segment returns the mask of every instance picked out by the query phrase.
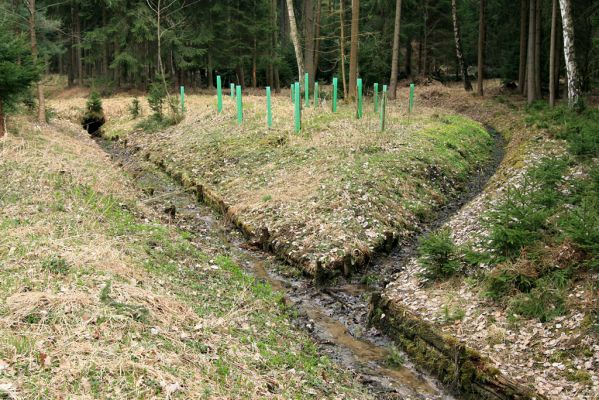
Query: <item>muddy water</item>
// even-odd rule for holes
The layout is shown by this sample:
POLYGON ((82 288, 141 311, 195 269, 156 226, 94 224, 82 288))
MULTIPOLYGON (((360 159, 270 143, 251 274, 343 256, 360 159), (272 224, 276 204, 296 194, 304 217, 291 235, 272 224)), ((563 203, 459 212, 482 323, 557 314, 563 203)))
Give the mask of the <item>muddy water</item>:
MULTIPOLYGON (((394 348, 393 343, 376 329, 367 327, 367 317, 370 294, 374 291, 380 291, 386 283, 400 274, 403 261, 413 253, 414 243, 403 243, 390 255, 379 257, 362 275, 349 278, 340 278, 324 287, 315 286, 312 281, 297 275, 296 270, 278 261, 271 255, 248 245, 241 234, 210 208, 197 202, 195 195, 184 191, 181 186, 154 165, 144 160, 122 144, 99 140, 100 145, 112 156, 114 160, 133 176, 148 205, 163 213, 166 221, 196 234, 197 244, 200 248, 209 248, 215 251, 225 251, 257 278, 268 283, 275 289, 284 293, 286 302, 297 311, 299 316, 293 320, 297 326, 310 332, 322 351, 345 368, 355 372, 357 378, 379 399, 453 399, 451 395, 429 376, 418 371, 405 356, 394 348), (392 367, 391 359, 404 358, 402 367, 392 367), (375 274, 379 278, 375 281, 365 278, 375 274)), ((465 195, 440 212, 440 217, 430 227, 438 226, 457 210, 460 206, 480 191, 501 160, 502 153, 498 150, 494 162, 476 176, 465 195)), ((501 144, 498 140, 497 149, 501 149, 501 144)))

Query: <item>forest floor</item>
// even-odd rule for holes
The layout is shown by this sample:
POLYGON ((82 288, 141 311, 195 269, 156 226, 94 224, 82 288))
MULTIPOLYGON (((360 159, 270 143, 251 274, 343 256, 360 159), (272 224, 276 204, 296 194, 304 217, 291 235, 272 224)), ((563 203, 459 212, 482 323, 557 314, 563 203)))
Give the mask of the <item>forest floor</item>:
POLYGON ((10 134, 0 142, 0 325, 0 398, 18 399, 87 398, 369 398, 350 373, 342 370, 318 352, 316 345, 306 333, 293 327, 281 303, 281 294, 244 272, 223 248, 195 233, 179 229, 165 214, 157 212, 138 196, 135 178, 115 165, 95 141, 73 124, 59 121, 41 127, 22 117, 11 118, 10 134))
MULTIPOLYGON (((304 109, 304 128, 301 135, 292 134, 292 105, 288 96, 274 97, 274 130, 265 129, 264 97, 246 97, 244 126, 236 126, 234 102, 226 97, 224 112, 217 116, 215 96, 187 96, 188 113, 179 125, 165 128, 149 124, 147 107, 141 119, 132 119, 127 111, 133 96, 121 96, 105 99, 104 105, 109 121, 104 132, 109 137, 118 137, 188 185, 205 189, 208 199, 217 202, 243 229, 313 276, 329 268, 351 269, 378 253, 391 241, 408 239, 426 228, 440 207, 465 188, 477 171, 493 157, 492 139, 482 126, 493 126, 505 139, 505 157, 484 191, 450 218, 441 229, 449 231, 454 248, 484 249, 489 234, 488 213, 501 208, 515 188, 523 188, 530 172, 547 160, 569 159, 553 193, 560 193, 563 200, 553 207, 563 212, 580 206, 576 195, 582 190, 597 194, 591 183, 597 167, 596 156, 582 161, 570 153, 568 142, 558 138, 562 115, 547 115, 525 108, 521 98, 501 89, 499 82, 489 82, 484 101, 456 86, 435 84, 417 88, 416 111, 408 121, 406 96, 389 106, 388 130, 384 133, 378 132, 378 118, 369 109, 362 120, 356 122, 352 107, 341 107, 338 116, 332 117, 325 99, 321 110, 304 109), (221 126, 231 127, 222 133, 221 126)), ((412 311, 440 331, 456 338, 492 360, 502 373, 552 399, 597 399, 599 395, 598 297, 599 277, 595 268, 572 266, 580 261, 592 265, 592 243, 585 253, 568 241, 563 242, 542 223, 553 243, 540 241, 542 249, 524 247, 521 255, 496 265, 478 259, 447 279, 425 279, 420 256, 396 254, 376 260, 369 273, 388 266, 401 270, 383 292, 384 297, 412 311), (503 284, 501 297, 489 297, 489 282, 503 284), (536 270, 536 265, 551 264, 550 272, 536 270), (538 251, 540 260, 526 258, 538 251)), ((52 104, 60 118, 78 120, 85 101, 83 97, 66 95, 52 104)), ((533 216, 544 207, 529 203, 524 211, 533 216)), ((462 265, 471 253, 456 255, 462 265)), ((597 236, 590 226, 585 241, 597 236)))

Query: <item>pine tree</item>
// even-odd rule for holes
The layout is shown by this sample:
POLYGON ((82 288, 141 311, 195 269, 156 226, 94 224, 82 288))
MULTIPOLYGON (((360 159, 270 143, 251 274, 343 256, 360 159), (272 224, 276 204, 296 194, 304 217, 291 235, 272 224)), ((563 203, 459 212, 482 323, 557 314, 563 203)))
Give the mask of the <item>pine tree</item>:
POLYGON ((31 56, 30 49, 21 36, 15 36, 11 29, 6 17, 0 20, 0 137, 4 136, 6 129, 5 119, 7 107, 12 106, 19 98, 25 96, 30 86, 39 80, 40 74, 40 69, 33 61, 31 56))

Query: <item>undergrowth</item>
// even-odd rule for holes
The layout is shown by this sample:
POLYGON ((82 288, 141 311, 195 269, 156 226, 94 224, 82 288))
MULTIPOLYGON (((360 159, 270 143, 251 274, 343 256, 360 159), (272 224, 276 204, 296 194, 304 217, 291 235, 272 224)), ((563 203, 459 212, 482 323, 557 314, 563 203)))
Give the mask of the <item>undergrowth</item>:
POLYGON ((544 158, 526 172, 520 183, 509 186, 503 200, 483 217, 483 225, 488 233, 482 240, 483 248, 476 250, 455 246, 447 229, 429 235, 421 241, 419 249, 420 263, 425 269, 425 277, 432 279, 445 279, 458 272, 467 270, 468 264, 486 263, 492 268, 482 276, 483 295, 507 308, 511 315, 537 319, 544 322, 568 312, 568 291, 583 272, 599 270, 599 165, 596 160, 599 155, 599 130, 595 129, 599 122, 599 111, 591 109, 579 114, 562 107, 551 109, 537 102, 527 109, 526 123, 543 130, 556 138, 563 139, 568 143, 568 154, 544 158))

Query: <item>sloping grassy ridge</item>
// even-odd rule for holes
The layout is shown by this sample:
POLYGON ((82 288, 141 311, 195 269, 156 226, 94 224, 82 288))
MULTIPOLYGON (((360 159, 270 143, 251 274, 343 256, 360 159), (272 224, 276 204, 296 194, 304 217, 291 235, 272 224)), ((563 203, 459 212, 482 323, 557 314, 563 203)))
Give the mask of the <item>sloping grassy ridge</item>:
POLYGON ((306 334, 292 328, 287 314, 280 306, 281 295, 244 272, 223 250, 211 247, 203 237, 166 224, 137 198, 132 179, 117 168, 85 133, 45 126, 42 131, 23 121, 18 132, 13 131, 0 142, 0 324, 0 398, 55 399, 62 398, 193 399, 206 398, 369 398, 346 373, 342 373, 329 359, 320 356, 313 341, 306 334))
MULTIPOLYGON (((250 236, 313 276, 330 275, 340 271, 348 272, 366 263, 374 253, 418 231, 422 223, 429 221, 439 207, 462 191, 472 173, 489 160, 493 151, 493 139, 480 124, 462 116, 439 114, 429 109, 422 109, 410 119, 397 108, 391 107, 386 132, 379 132, 375 115, 359 120, 353 119, 353 109, 348 106, 333 114, 323 109, 305 109, 301 135, 293 134, 285 119, 275 120, 275 129, 265 130, 259 105, 264 99, 257 97, 245 100, 248 110, 243 125, 239 126, 226 114, 216 115, 210 107, 199 107, 180 124, 160 132, 148 133, 139 130, 129 133, 126 140, 187 185, 198 189, 200 195, 219 206, 250 236)), ((290 107, 281 97, 276 99, 275 114, 284 115, 290 107)))

